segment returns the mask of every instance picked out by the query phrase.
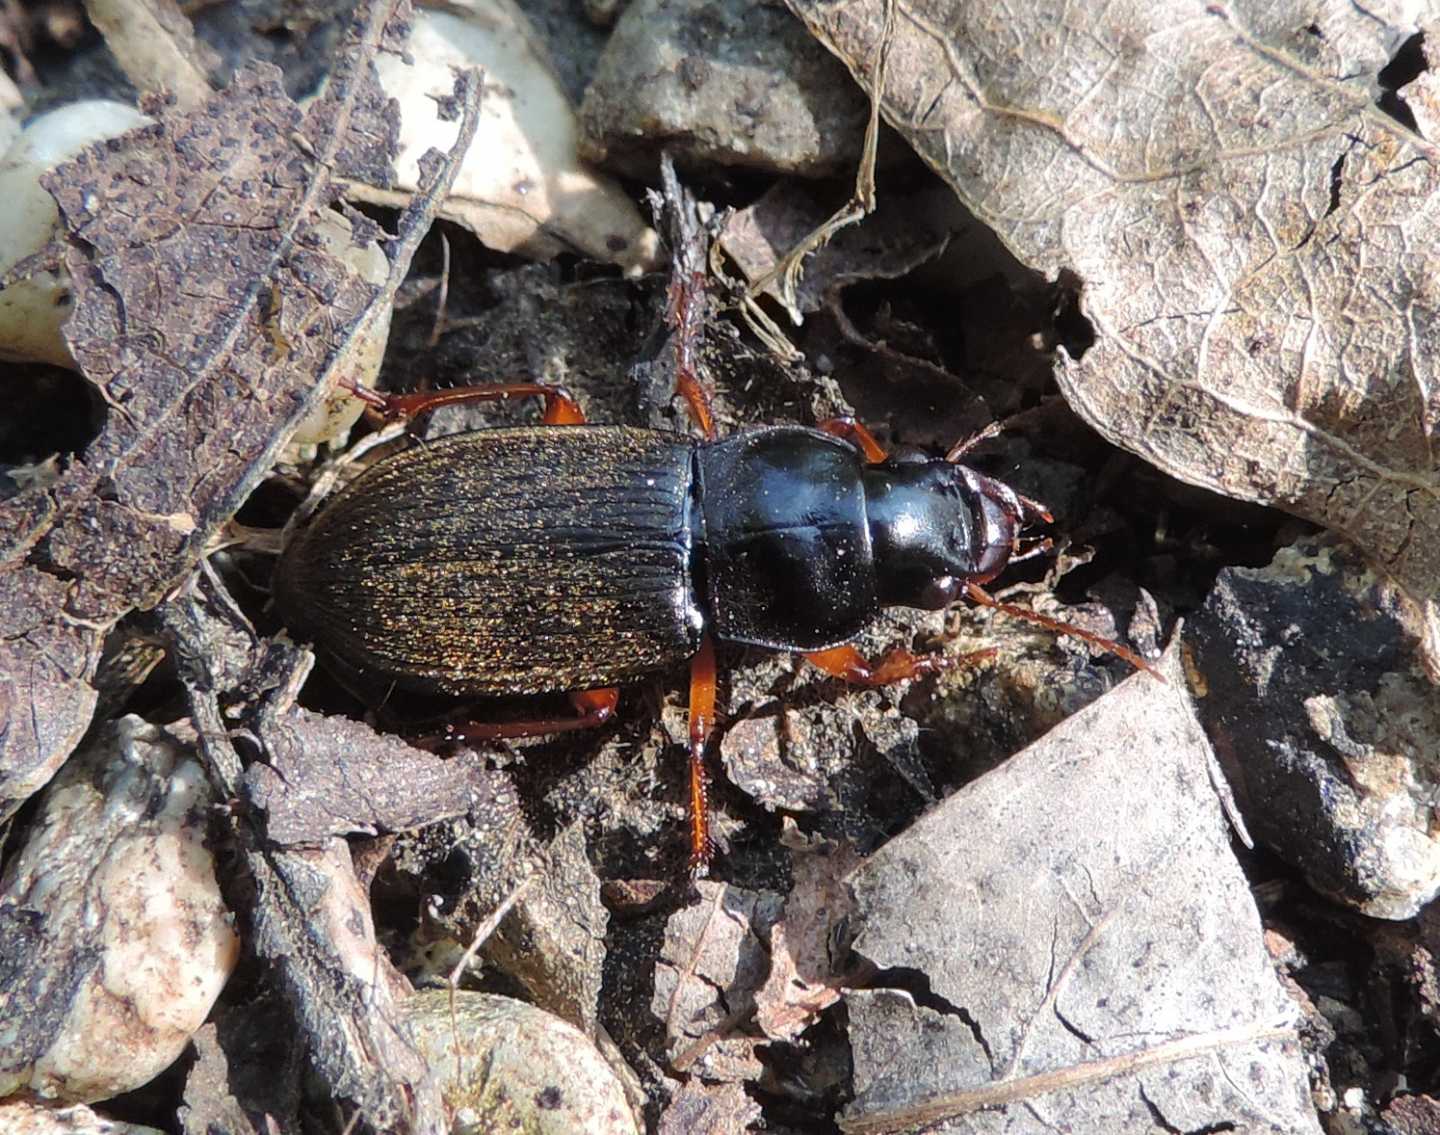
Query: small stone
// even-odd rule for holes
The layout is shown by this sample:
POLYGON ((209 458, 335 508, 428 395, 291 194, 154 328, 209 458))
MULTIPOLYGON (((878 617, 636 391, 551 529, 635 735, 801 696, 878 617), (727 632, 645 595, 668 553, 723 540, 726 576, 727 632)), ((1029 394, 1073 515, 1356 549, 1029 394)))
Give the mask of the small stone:
POLYGON ((638 1135, 640 1130, 620 1082, 598 1050, 584 1034, 557 1017, 518 1000, 485 993, 441 989, 418 992, 407 1005, 407 1017, 413 1037, 442 1088, 447 1106, 455 1116, 454 1133, 522 1131, 536 1135, 638 1135))
POLYGON ((51 1108, 31 1102, 15 1100, 0 1104, 0 1130, 9 1135, 163 1135, 159 1130, 152 1127, 109 1120, 97 1114, 87 1106, 79 1105, 61 1108, 51 1108))
POLYGON ((785 9, 735 0, 635 0, 620 18, 581 107, 582 154, 635 177, 653 176, 661 148, 671 149, 679 162, 709 163, 816 177, 839 173, 858 160, 869 106, 840 63, 829 56, 785 9))
POLYGON ((1254 837, 1303 872, 1311 886, 1373 917, 1406 920, 1440 893, 1440 841, 1435 838, 1431 819, 1440 767, 1440 702, 1412 652, 1405 629, 1375 576, 1335 546, 1312 540, 1281 550, 1267 568, 1227 568, 1219 577, 1203 608, 1188 624, 1198 710, 1254 837))
POLYGON ((60 1102, 95 1102, 138 1088, 174 1062, 205 1019, 237 961, 238 943, 215 878, 214 862, 205 840, 212 790, 185 737, 127 715, 70 760, 47 790, 28 841, 10 865, 0 886, 0 1096, 22 1091, 60 1102))

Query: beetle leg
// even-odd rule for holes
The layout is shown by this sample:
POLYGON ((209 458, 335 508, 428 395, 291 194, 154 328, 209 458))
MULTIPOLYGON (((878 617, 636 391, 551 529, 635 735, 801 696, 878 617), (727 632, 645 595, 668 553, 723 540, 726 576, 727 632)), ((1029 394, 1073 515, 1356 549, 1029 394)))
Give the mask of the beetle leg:
POLYGON ((953 656, 936 654, 917 655, 903 648, 893 648, 873 665, 852 645, 844 644, 827 650, 804 654, 807 660, 825 673, 853 684, 874 687, 912 679, 920 676, 974 663, 993 656, 997 651, 990 649, 953 656))
POLYGON ((993 608, 1011 616, 1043 626, 1056 633, 1080 639, 1120 658, 1164 682, 1165 678, 1156 668, 1128 648, 1114 641, 1081 628, 1041 614, 1020 606, 1000 601, 991 596, 975 583, 967 583, 966 592, 969 598, 979 605, 993 608))
POLYGON ((1046 555, 1054 550, 1054 542, 1050 537, 1034 538, 1028 542, 1028 546, 1021 547, 1021 541, 1017 541, 1015 552, 1010 559, 1009 564, 1013 564, 1033 557, 1046 555))
POLYGON ((489 723, 474 722, 458 725, 447 725, 445 733, 437 741, 510 739, 553 734, 594 727, 604 723, 613 715, 619 699, 619 688, 603 688, 572 692, 569 696, 577 711, 577 717, 489 723))
POLYGON ((851 416, 840 416, 827 419, 817 424, 820 430, 849 441, 859 449, 869 464, 878 464, 888 459, 887 451, 882 447, 867 427, 851 416))
POLYGON ((690 868, 693 876, 698 877, 705 875, 714 849, 709 820, 708 780, 703 761, 704 751, 714 720, 717 680, 717 672, 713 642, 707 634, 702 640, 700 648, 692 660, 689 702, 689 760, 690 868))
POLYGON ((689 369, 678 371, 676 381, 676 390, 685 399, 691 415, 707 440, 713 440, 718 436, 714 422, 708 394, 700 380, 689 369))
POLYGON ((379 411, 388 419, 413 417, 447 405, 531 396, 541 397, 546 401, 542 422, 547 425, 584 424, 586 420, 582 410, 571 394, 564 387, 532 382, 511 383, 463 386, 442 390, 417 392, 405 394, 381 394, 362 387, 351 387, 351 392, 379 411))
POLYGON ((715 440, 717 433, 707 391, 697 374, 695 343, 699 339, 705 314, 705 278, 703 273, 677 271, 672 275, 667 294, 667 321, 674 332, 675 354, 675 389, 685 400, 692 418, 707 440, 715 440))

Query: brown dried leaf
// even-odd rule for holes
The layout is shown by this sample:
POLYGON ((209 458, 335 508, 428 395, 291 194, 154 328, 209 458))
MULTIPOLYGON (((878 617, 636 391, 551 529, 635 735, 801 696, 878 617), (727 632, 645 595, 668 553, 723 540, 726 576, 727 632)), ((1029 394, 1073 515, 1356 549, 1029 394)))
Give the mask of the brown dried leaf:
POLYGON ((756 1018, 761 1030, 773 1040, 791 1041, 812 1024, 819 1013, 839 999, 843 979, 853 976, 853 962, 843 970, 835 963, 848 959, 848 951, 834 940, 856 907, 847 878, 862 860, 853 847, 822 839, 806 842, 791 823, 785 841, 794 851, 795 886, 787 897, 783 918, 770 933, 771 972, 756 996, 756 1018))
POLYGON ((384 23, 377 15, 337 69, 326 114, 305 119, 283 91, 277 70, 257 63, 194 112, 161 114, 156 124, 90 150, 46 176, 69 236, 64 258, 75 291, 75 311, 65 330, 72 352, 110 410, 102 433, 56 480, 0 504, 0 590, 7 598, 0 610, 0 816, 7 815, 46 779, 83 731, 96 696, 89 687, 104 632, 129 610, 153 605, 189 573, 213 537, 268 468, 286 433, 324 393, 324 382, 375 317, 377 292, 320 247, 316 224, 329 212, 331 160, 341 148, 378 142, 368 118, 351 114, 372 82, 356 61, 373 54, 384 23), (350 139, 352 119, 366 139, 350 139))
MULTIPOLYGON (((45 785, 61 761, 74 749, 89 726, 98 691, 84 679, 95 672, 101 654, 102 634, 93 626, 68 622, 56 617, 63 608, 70 586, 66 581, 38 570, 17 570, 6 564, 0 566, 0 693, 0 821, 10 817, 23 802, 45 785)), ((6 504, 0 504, 0 528, 8 521, 6 504)))
POLYGON ((338 838, 319 850, 274 852, 254 875, 258 893, 251 945, 256 955, 277 965, 298 1027, 311 1046, 310 1056, 336 1099, 350 1101, 375 1130, 390 1130, 408 1123, 407 1130, 438 1132, 444 1130, 437 1088, 402 1019, 408 987, 376 939, 368 893, 355 877, 348 845, 338 838))
POLYGON ((736 1083, 708 1085, 692 1080, 685 1083, 676 1093, 660 1117, 657 1130, 659 1135, 734 1135, 751 1130, 761 1122, 761 1111, 758 1103, 749 1097, 742 1086, 736 1083))
MULTIPOLYGON (((881 198, 875 213, 854 226, 842 230, 806 262, 805 272, 796 290, 800 315, 819 310, 827 293, 860 281, 898 278, 942 254, 953 233, 967 222, 962 210, 942 187, 936 187, 900 198, 881 198)), ((754 282, 772 272, 783 257, 832 215, 834 202, 823 200, 813 187, 797 181, 779 181, 758 201, 728 217, 719 239, 725 252, 737 262, 747 279, 754 282)), ((775 297, 780 290, 774 281, 764 290, 775 297)))
POLYGON ((484 947, 485 960, 521 983, 538 1005, 590 1034, 595 1033, 609 915, 600 900, 600 883, 587 857, 583 825, 576 821, 549 842, 536 865, 536 875, 484 947))
MULTIPOLYGON (((347 844, 338 837, 308 851, 275 850, 254 832, 246 832, 247 868, 255 889, 251 909, 243 910, 248 950, 271 967, 296 1033, 306 1046, 309 1066, 347 1115, 359 1115, 358 1130, 404 1130, 437 1134, 446 1129, 439 1088, 406 1031, 397 999, 404 987, 375 938, 368 896, 357 881, 347 844)), ((221 713, 219 691, 268 690, 268 696, 245 712, 239 727, 261 737, 271 728, 266 720, 287 713, 304 668, 298 651, 289 646, 254 646, 246 659, 222 664, 220 643, 236 634, 238 617, 204 574, 197 585, 162 607, 189 699, 199 749, 215 777, 225 782, 240 765, 229 720, 221 713)), ((236 808, 231 819, 243 824, 249 816, 236 808)))
MULTIPOLYGON (((448 1128, 439 1086, 412 1040, 396 1004, 404 984, 375 940, 367 895, 356 879, 346 843, 336 838, 315 854, 274 850, 254 832, 244 832, 249 874, 256 886, 247 935, 254 955, 270 963, 308 1051, 309 1067, 341 1105, 353 1129, 437 1133, 448 1128)), ((196 583, 161 608, 211 777, 230 794, 238 787, 241 761, 219 703, 244 705, 240 726, 252 736, 267 736, 276 718, 290 711, 306 667, 293 647, 260 647, 247 624, 209 574, 203 572, 196 583)), ((389 302, 473 138, 478 106, 478 84, 471 75, 457 78, 456 99, 464 113, 456 147, 447 155, 432 153, 422 163, 422 190, 402 215, 391 251, 392 271, 381 296, 389 302)), ((371 10, 367 39, 377 39, 387 5, 371 10)), ((230 818, 239 825, 249 818, 237 809, 230 818)))
POLYGON ((759 1039, 746 1034, 744 1027, 755 1007, 755 994, 768 970, 768 938, 780 910, 779 896, 703 880, 697 884, 698 900, 670 917, 660 958, 656 965, 652 1011, 665 1025, 672 1065, 680 1072, 694 1071, 708 1080, 750 1080, 758 1077, 761 1069, 754 1051, 759 1039))
POLYGON ((123 147, 88 151, 45 178, 72 237, 64 258, 76 292, 76 310, 65 330, 72 352, 111 410, 104 430, 53 490, 57 513, 42 540, 52 567, 78 577, 68 603, 73 614, 102 619, 129 605, 150 606, 170 587, 262 474, 280 428, 295 416, 305 394, 346 346, 375 292, 316 246, 319 214, 328 207, 326 183, 294 139, 302 124, 299 109, 285 96, 278 71, 259 65, 239 73, 229 89, 195 113, 166 120, 128 136, 123 147))
POLYGON ((244 776, 246 798, 266 816, 266 836, 280 845, 320 844, 338 835, 387 833, 415 829, 476 810, 494 809, 498 796, 511 792, 507 775, 486 768, 475 753, 465 753, 448 760, 415 748, 397 737, 380 735, 368 726, 339 716, 322 716, 295 706, 269 723, 262 737, 270 762, 251 764, 244 776))
POLYGON ((1406 1095, 1396 1099, 1385 1109, 1382 1119, 1386 1129, 1397 1135, 1431 1135, 1440 1128, 1440 1101, 1428 1095, 1406 1095))
MULTIPOLYGON (((1184 480, 1313 518, 1356 542, 1415 598, 1430 599, 1440 587, 1440 374, 1440 239, 1440 151, 1375 107, 1373 88, 1389 47, 1416 29, 1361 8, 1308 1, 1156 4, 1086 0, 1061 7, 897 0, 884 80, 883 113, 1023 262, 1046 275, 1075 272, 1097 341, 1081 358, 1061 362, 1060 381, 1070 405, 1107 437, 1184 480)), ((886 24, 884 0, 789 0, 790 6, 868 87, 886 24)))

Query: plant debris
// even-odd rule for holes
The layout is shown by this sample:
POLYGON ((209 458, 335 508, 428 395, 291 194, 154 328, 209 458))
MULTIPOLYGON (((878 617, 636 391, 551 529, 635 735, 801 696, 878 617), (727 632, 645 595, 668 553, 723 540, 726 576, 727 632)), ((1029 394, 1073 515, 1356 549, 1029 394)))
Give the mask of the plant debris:
POLYGON ((1263 21, 1243 5, 1193 3, 1183 9, 1089 3, 1068 7, 1060 24, 1044 7, 954 3, 892 23, 890 0, 828 4, 791 0, 791 7, 868 88, 879 44, 884 46, 884 114, 970 208, 1036 272, 1071 274, 1093 347, 1067 352, 1056 374, 1074 411, 1110 440, 1180 478, 1239 498, 1277 505, 1333 529, 1355 543, 1424 608, 1413 620, 1440 669, 1440 472, 1433 444, 1440 408, 1429 360, 1440 356, 1440 321, 1426 283, 1440 277, 1433 207, 1440 180, 1435 144, 1375 107, 1372 83, 1394 44, 1417 28, 1393 27, 1353 8, 1320 11, 1304 1, 1266 8, 1263 21), (1018 43, 1043 54, 1023 65, 1013 57, 1018 43))
POLYGON ((499 1122, 562 1131, 1042 1130, 1430 1131, 1440 1093, 1434 686, 1421 609, 1436 593, 1433 249, 1434 37, 1401 18, 1290 3, 1264 22, 1234 3, 1155 12, 1137 4, 919 10, 898 0, 776 6, 484 0, 411 13, 406 3, 196 5, 100 0, 96 35, 64 33, 66 7, 0 6, 7 140, 29 115, 98 98, 123 109, 118 126, 24 171, 0 309, 28 298, 0 428, 0 982, 0 1127, 43 1130, 437 1133, 499 1122), (991 589, 1006 606, 885 611, 854 643, 871 660, 897 646, 964 664, 884 689, 851 688, 798 657, 721 642, 709 789, 717 851, 706 881, 687 875, 684 674, 633 681, 603 725, 553 736, 455 744, 445 726, 565 715, 565 694, 462 705, 319 667, 270 601, 276 553, 334 487, 388 453, 459 430, 534 423, 530 402, 445 408, 422 423, 389 423, 352 388, 411 393, 495 381, 563 383, 592 421, 695 433, 683 387, 708 391, 717 434, 856 414, 895 457, 951 450, 1047 509, 991 589), (1020 617, 1032 612, 1162 661, 1164 680, 1020 617), (122 999, 135 1043, 93 1046, 122 999))

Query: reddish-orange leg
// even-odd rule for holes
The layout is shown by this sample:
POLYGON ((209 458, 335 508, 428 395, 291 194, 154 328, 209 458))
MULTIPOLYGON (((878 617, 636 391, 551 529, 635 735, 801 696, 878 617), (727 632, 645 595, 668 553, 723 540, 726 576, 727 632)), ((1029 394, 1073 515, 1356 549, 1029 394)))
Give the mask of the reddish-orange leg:
POLYGON ((1034 499, 1016 493, 1015 497, 1025 508, 1031 516, 1047 524, 1053 523, 1054 518, 1045 505, 1034 499))
POLYGON ((695 344, 700 337, 705 311, 703 273, 695 272, 688 275, 677 271, 672 277, 669 287, 667 321, 674 332, 675 352, 675 389, 686 401, 693 418, 707 440, 715 440, 717 433, 707 392, 696 371, 695 344))
POLYGON ((707 634, 702 640, 700 649, 692 659, 689 701, 690 847, 690 869, 693 876, 700 877, 706 873, 713 853, 713 841, 710 834, 708 789, 708 780, 704 764, 704 750, 714 723, 717 682, 717 671, 714 646, 707 634))
POLYGON ((975 603, 998 610, 1006 614, 1047 628, 1058 634, 1080 639, 1119 657, 1138 669, 1143 670, 1164 682, 1164 676, 1136 653, 1116 642, 1073 625, 1057 620, 1022 607, 997 600, 975 583, 967 583, 966 594, 975 603))
POLYGON ((490 723, 473 722, 460 725, 447 725, 444 734, 436 739, 440 741, 468 741, 521 738, 554 734, 595 727, 607 721, 613 714, 618 704, 619 688, 601 688, 592 690, 573 692, 569 695, 578 715, 570 718, 541 719, 490 723))
POLYGON ((868 428, 851 416, 842 416, 824 420, 817 425, 820 430, 849 441, 859 449, 868 463, 877 464, 885 461, 888 457, 887 452, 875 438, 868 428))
POLYGON ((804 654, 807 660, 825 673, 853 684, 871 687, 882 686, 978 662, 994 656, 997 651, 990 649, 958 655, 917 655, 903 648, 892 648, 876 663, 869 663, 855 646, 846 644, 823 651, 804 654))
POLYGON ((405 394, 382 394, 363 387, 350 387, 353 394, 391 419, 412 417, 448 405, 532 396, 544 398, 545 409, 542 421, 548 425, 567 425, 584 424, 586 419, 577 402, 563 387, 531 382, 465 386, 436 391, 428 391, 405 394))

